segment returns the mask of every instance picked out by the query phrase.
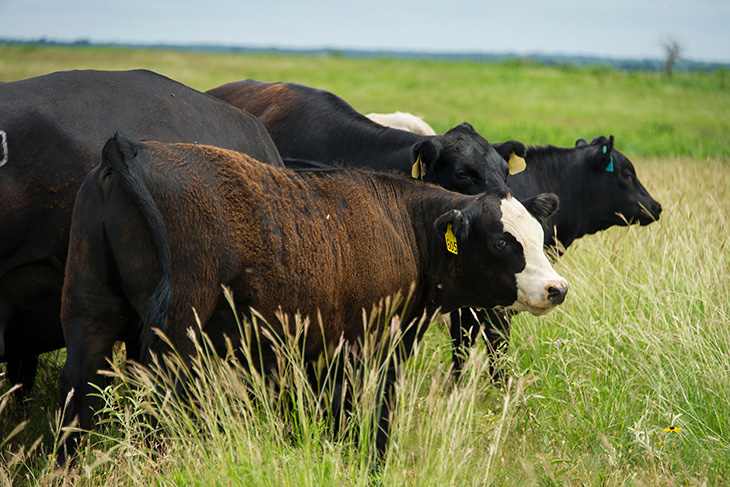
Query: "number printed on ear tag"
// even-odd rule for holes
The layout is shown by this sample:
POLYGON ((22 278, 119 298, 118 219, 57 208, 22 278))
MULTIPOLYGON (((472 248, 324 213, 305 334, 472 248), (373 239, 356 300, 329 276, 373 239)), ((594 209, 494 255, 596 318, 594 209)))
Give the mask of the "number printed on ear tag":
POLYGON ((454 254, 458 254, 458 249, 457 240, 452 230, 452 224, 448 222, 447 226, 447 230, 445 234, 445 238, 446 246, 448 251, 454 254))

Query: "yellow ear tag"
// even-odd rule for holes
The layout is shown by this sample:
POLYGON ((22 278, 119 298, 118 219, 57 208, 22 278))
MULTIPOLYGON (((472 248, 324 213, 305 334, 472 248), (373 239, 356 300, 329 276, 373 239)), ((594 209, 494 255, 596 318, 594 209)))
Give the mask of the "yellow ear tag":
POLYGON ((411 176, 415 179, 421 179, 425 176, 426 168, 424 164, 421 159, 420 153, 417 158, 412 167, 411 176))
POLYGON ((448 222, 447 226, 447 230, 445 234, 445 238, 446 246, 448 251, 454 254, 458 254, 458 249, 457 240, 452 230, 452 224, 448 222))
POLYGON ((521 172, 526 168, 526 164, 525 160, 521 157, 512 152, 509 159, 508 163, 509 169, 509 174, 513 175, 517 174, 521 172))

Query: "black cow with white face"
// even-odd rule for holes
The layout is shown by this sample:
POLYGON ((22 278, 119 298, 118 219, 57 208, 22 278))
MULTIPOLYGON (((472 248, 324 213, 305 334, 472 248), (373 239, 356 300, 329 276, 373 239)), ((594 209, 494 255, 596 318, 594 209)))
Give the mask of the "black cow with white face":
POLYGON ((329 92, 294 83, 266 83, 253 80, 244 80, 223 85, 207 92, 257 116, 267 128, 286 163, 290 160, 304 160, 381 170, 396 170, 460 193, 478 194, 495 187, 504 187, 508 172, 514 173, 522 169, 524 163, 525 145, 514 140, 494 147, 468 123, 460 124, 442 135, 428 136, 386 127, 376 123, 356 111, 342 99, 329 92))
MULTIPOLYGON (((530 147, 527 152, 527 166, 526 171, 508 178, 508 185, 519 199, 546 192, 557 194, 560 200, 560 209, 546 221, 545 245, 553 249, 555 255, 562 254, 576 239, 611 227, 637 223, 647 225, 659 219, 662 211, 661 205, 651 196, 638 179, 635 168, 629 159, 614 147, 614 137, 599 136, 590 143, 580 138, 574 148, 547 147, 530 147)), ((465 309, 451 313, 451 336, 455 349, 472 346, 480 330, 484 330, 490 349, 496 349, 503 345, 509 333, 509 318, 503 311, 465 309)), ((464 360, 459 353, 453 353, 455 372, 459 374, 464 360)))

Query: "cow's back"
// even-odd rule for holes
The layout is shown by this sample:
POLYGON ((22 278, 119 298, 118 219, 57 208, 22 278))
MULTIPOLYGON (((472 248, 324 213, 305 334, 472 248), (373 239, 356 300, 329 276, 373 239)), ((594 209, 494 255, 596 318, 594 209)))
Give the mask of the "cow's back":
MULTIPOLYGON (((79 71, 60 72, 29 79, 0 84, 0 246, 0 332, 4 330, 5 350, 14 350, 12 355, 0 355, 0 360, 35 360, 38 353, 64 346, 58 309, 61 305, 62 282, 66 266, 72 210, 76 194, 85 175, 101 161, 101 154, 105 141, 118 132, 133 138, 150 138, 171 142, 205 143, 247 153, 266 163, 283 166, 279 153, 263 125, 253 116, 219 100, 149 71, 138 70, 129 72, 79 71), (10 293, 3 290, 14 286, 13 275, 29 273, 39 277, 38 286, 24 286, 22 296, 15 287, 10 293), (28 318, 38 326, 33 332, 38 338, 27 339, 28 318), (45 270, 41 273, 34 272, 39 266, 45 270)), ((9 377, 28 385, 32 379, 9 377)), ((12 363, 8 370, 18 369, 12 363)))
POLYGON ((118 132, 133 138, 149 138, 170 142, 191 142, 218 146, 246 153, 264 162, 283 166, 280 156, 266 130, 256 118, 219 100, 194 90, 163 76, 144 70, 122 72, 86 71, 61 72, 0 85, 0 130, 5 133, 8 160, 0 169, 0 193, 4 196, 0 209, 0 234, 7 236, 0 245, 0 275, 25 262, 53 257, 63 267, 72 204, 76 192, 87 172, 101 161, 101 149, 107 139, 118 132))
MULTIPOLYGON (((245 153, 265 163, 283 165, 267 132, 256 118, 217 99, 161 75, 145 70, 121 71, 105 71, 83 70, 61 72, 0 85, 0 129, 6 132, 9 145, 18 144, 43 144, 46 132, 32 129, 38 124, 55 127, 76 144, 92 147, 95 164, 101 161, 101 147, 108 138, 118 132, 133 138, 147 138, 165 142, 189 142, 216 146, 245 153), (9 131, 16 127, 23 127, 33 131, 15 134, 9 131), (28 141, 23 137, 30 134, 39 139, 28 141)), ((17 157, 13 150, 9 150, 11 161, 17 157)))
MULTIPOLYGON (((346 338, 354 340, 363 329, 361 323, 363 307, 369 312, 371 306, 397 289, 406 295, 410 285, 417 282, 421 259, 415 237, 412 216, 405 205, 399 206, 397 191, 388 192, 388 184, 375 184, 353 172, 330 173, 323 177, 322 173, 296 173, 265 168, 269 175, 267 185, 251 185, 251 190, 242 189, 243 185, 233 184, 230 191, 239 192, 231 206, 243 202, 250 212, 239 224, 238 232, 246 237, 242 240, 256 243, 241 250, 248 260, 243 267, 254 271, 242 274, 242 292, 259 286, 251 283, 267 283, 270 287, 251 296, 250 303, 269 318, 273 317, 280 304, 288 313, 300 312, 311 319, 321 314, 325 334, 333 343, 344 330, 346 338), (285 294, 280 287, 281 282, 287 282, 285 294)), ((321 345, 317 338, 306 341, 308 350, 319 350, 321 345)))
POLYGON ((346 162, 347 165, 380 169, 391 169, 400 165, 400 170, 405 171, 410 169, 409 159, 411 146, 424 137, 417 134, 385 127, 374 122, 358 112, 343 99, 327 91, 295 83, 275 82, 260 82, 253 79, 227 83, 206 92, 258 117, 268 130, 283 157, 334 163, 346 162))

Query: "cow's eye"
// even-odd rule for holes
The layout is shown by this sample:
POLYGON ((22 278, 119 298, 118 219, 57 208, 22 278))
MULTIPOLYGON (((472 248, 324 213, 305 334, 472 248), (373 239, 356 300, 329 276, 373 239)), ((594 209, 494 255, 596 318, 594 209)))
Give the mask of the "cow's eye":
POLYGON ((466 171, 464 170, 460 170, 456 171, 456 176, 461 179, 466 179, 469 177, 466 171))
POLYGON ((496 240, 494 244, 496 249, 500 250, 504 250, 507 246, 508 245, 506 240, 502 238, 500 238, 496 240))

